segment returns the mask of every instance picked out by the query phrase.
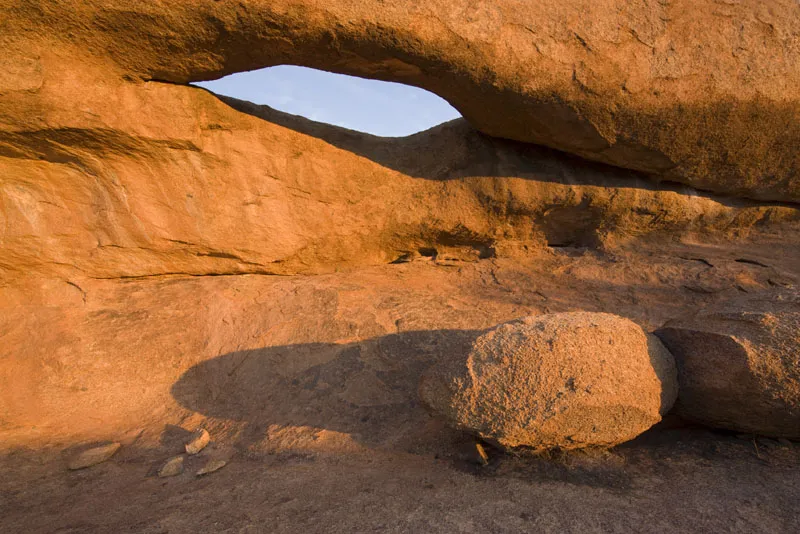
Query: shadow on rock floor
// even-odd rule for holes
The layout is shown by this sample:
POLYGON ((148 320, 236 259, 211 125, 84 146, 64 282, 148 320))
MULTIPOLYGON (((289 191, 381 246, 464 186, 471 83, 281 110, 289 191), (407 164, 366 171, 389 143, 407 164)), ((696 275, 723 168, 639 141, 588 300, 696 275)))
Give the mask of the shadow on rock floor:
POLYGON ((265 446, 272 451, 287 448, 346 448, 353 450, 363 447, 403 452, 436 452, 450 440, 459 439, 456 432, 446 430, 430 418, 418 400, 417 389, 421 373, 432 363, 451 354, 464 354, 480 330, 433 330, 393 334, 351 344, 312 343, 282 346, 229 353, 191 367, 172 388, 173 397, 184 407, 208 417, 246 423, 238 445, 245 448, 265 446))

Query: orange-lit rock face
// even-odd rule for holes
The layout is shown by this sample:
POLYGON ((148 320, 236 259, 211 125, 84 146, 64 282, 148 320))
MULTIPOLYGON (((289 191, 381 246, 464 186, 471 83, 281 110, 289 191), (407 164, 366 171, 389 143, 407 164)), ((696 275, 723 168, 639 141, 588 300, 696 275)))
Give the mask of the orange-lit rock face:
POLYGON ((797 220, 797 208, 706 195, 672 186, 659 186, 642 174, 592 163, 536 146, 490 138, 472 130, 465 121, 456 121, 404 139, 383 139, 315 123, 242 102, 218 98, 202 89, 155 82, 127 82, 83 62, 68 62, 41 60, 49 82, 34 90, 10 92, 1 102, 8 125, 0 133, 3 176, 0 213, 5 222, 0 267, 11 277, 34 273, 105 278, 176 274, 268 273, 275 274, 328 272, 338 268, 388 263, 434 249, 439 256, 470 260, 515 254, 547 245, 611 245, 649 236, 710 235, 729 236, 773 223, 797 220))
POLYGON ((684 417, 710 426, 779 437, 800 438, 800 367, 798 363, 798 348, 800 344, 800 294, 796 291, 779 290, 746 296, 705 309, 695 315, 674 320, 658 331, 659 336, 674 354, 678 364, 681 396, 677 411, 684 417))
MULTIPOLYGON (((510 2, 398 4, 375 9, 369 3, 183 2, 19 2, 6 2, 1 17, 5 50, 0 95, 0 270, 11 302, 31 303, 28 288, 63 284, 53 298, 68 297, 86 280, 168 276, 314 274, 419 260, 454 266, 494 259, 528 261, 557 248, 615 251, 648 249, 676 256, 678 244, 721 243, 732 239, 796 244, 795 182, 788 174, 798 153, 793 140, 796 64, 783 60, 792 49, 798 11, 779 1, 767 9, 749 2, 712 9, 705 2, 634 8, 625 3, 527 3, 525 10, 510 2), (468 117, 407 138, 383 139, 316 123, 181 84, 248 68, 290 62, 421 85, 449 99, 468 117), (621 167, 639 168, 726 194, 703 193, 621 167), (600 164, 548 148, 499 137, 539 143, 621 166, 600 164), (625 159, 634 143, 644 165, 625 159), (783 199, 784 204, 742 199, 735 196, 783 199), (733 20, 743 28, 736 38, 728 31, 733 20), (705 46, 691 48, 702 28, 705 46), (720 52, 736 41, 736 55, 720 52)), ((735 283, 745 288, 792 275, 778 271, 743 276, 735 283)), ((692 279, 676 284, 712 294, 734 282, 692 279)), ((794 261, 791 255, 764 259, 782 269, 794 261)), ((653 270, 644 286, 668 275, 653 270)))
POLYGON ((576 310, 615 313, 649 330, 735 295, 797 284, 800 265, 798 210, 798 12, 795 2, 510 2, 455 2, 110 1, 0 0, 0 461, 10 502, 0 518, 2 532, 53 532, 57 527, 164 531, 241 530, 239 497, 263 525, 287 508, 294 519, 318 516, 292 507, 311 504, 326 512, 326 531, 365 531, 406 524, 408 531, 526 531, 530 503, 590 520, 586 528, 553 522, 559 530, 594 530, 598 524, 635 532, 643 523, 691 531, 700 516, 713 531, 741 528, 740 515, 770 531, 793 530, 797 483, 785 473, 800 460, 792 451, 767 464, 744 445, 705 435, 677 447, 673 434, 657 434, 654 446, 629 449, 605 492, 594 473, 530 484, 506 475, 530 464, 506 464, 496 477, 472 477, 456 449, 475 442, 427 415, 416 394, 423 370, 448 355, 464 353, 484 329, 518 317, 576 310), (419 85, 448 99, 467 117, 401 140, 374 138, 214 95, 186 83, 284 62, 419 85), (181 433, 207 427, 212 443, 156 492, 146 470, 185 450, 181 433), (63 475, 74 448, 96 440, 122 444, 118 453, 89 470, 63 475), (209 465, 227 464, 197 485, 185 484, 211 455, 209 465), (361 521, 365 506, 392 516, 372 524, 361 521), (739 507, 753 495, 742 488, 758 479, 759 506, 739 507), (342 487, 373 500, 338 500, 342 487), (430 509, 419 509, 421 488, 430 492, 430 509), (507 495, 519 497, 525 512, 511 510, 507 495), (661 471, 652 467, 665 457, 677 460, 661 471), (663 509, 697 510, 665 517, 663 509))
POLYGON ((555 245, 613 245, 650 235, 713 234, 727 236, 798 217, 795 207, 729 199, 736 196, 789 201, 797 200, 796 159, 796 64, 782 59, 794 49, 798 11, 779 1, 766 10, 757 3, 711 8, 705 2, 612 10, 617 2, 528 3, 523 11, 513 3, 396 5, 373 9, 367 4, 332 3, 206 2, 9 3, 2 16, 6 51, 0 88, 0 147, 2 178, 0 212, 4 225, 0 268, 11 278, 23 273, 108 277, 166 274, 310 273, 403 260, 431 251, 443 257, 478 259, 555 245), (452 101, 478 129, 496 136, 538 143, 616 165, 605 167, 536 146, 486 137, 461 120, 406 139, 386 140, 317 124, 171 82, 186 82, 276 63, 294 63, 422 85, 452 101), (658 183, 653 177, 686 183, 723 194, 717 197, 658 183), (742 27, 736 37, 730 34, 732 20, 742 27), (691 47, 702 30, 704 47, 691 47), (622 166, 656 174, 635 174, 622 166))
POLYGON ((598 161, 652 173, 658 177, 725 194, 776 201, 799 200, 798 167, 800 66, 796 60, 800 46, 800 15, 795 1, 718 3, 711 0, 650 3, 619 0, 550 2, 545 0, 443 1, 351 2, 347 0, 278 2, 264 0, 243 2, 209 0, 169 2, 35 2, 6 0, 2 16, 6 49, 4 91, 33 90, 49 76, 44 54, 60 54, 60 62, 75 60, 78 49, 86 61, 120 77, 184 83, 277 64, 295 64, 418 85, 445 97, 477 128, 490 135, 545 145, 598 161))

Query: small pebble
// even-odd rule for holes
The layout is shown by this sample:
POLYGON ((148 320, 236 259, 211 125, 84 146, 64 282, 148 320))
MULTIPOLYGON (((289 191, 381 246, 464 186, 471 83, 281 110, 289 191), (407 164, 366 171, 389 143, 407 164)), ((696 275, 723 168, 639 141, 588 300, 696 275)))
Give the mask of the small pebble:
POLYGON ((180 475, 184 469, 184 456, 180 455, 171 458, 166 461, 158 471, 158 477, 163 478, 180 475))
POLYGON ((71 470, 77 470, 93 466, 106 461, 114 455, 122 445, 117 442, 89 449, 79 454, 69 462, 68 467, 71 470))
POLYGON ((223 467, 228 463, 223 460, 210 460, 204 467, 197 471, 196 476, 203 476, 217 471, 223 467))
POLYGON ((483 466, 487 466, 489 462, 488 454, 486 452, 484 448, 480 443, 476 443, 475 446, 479 459, 479 461, 483 466))
POLYGON ((193 455, 198 453, 206 447, 210 441, 210 434, 204 429, 199 429, 193 433, 189 440, 185 445, 185 449, 188 454, 193 455))

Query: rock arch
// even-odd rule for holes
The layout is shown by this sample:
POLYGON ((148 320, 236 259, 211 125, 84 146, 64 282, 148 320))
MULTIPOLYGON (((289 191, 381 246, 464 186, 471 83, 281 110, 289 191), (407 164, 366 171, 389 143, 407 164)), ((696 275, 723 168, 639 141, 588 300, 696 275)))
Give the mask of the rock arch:
POLYGON ((494 136, 545 145, 590 159, 649 173, 656 177, 719 193, 765 200, 800 201, 800 183, 796 178, 800 157, 795 148, 800 140, 800 65, 796 60, 800 44, 800 11, 793 0, 780 0, 766 4, 753 0, 722 6, 711 0, 680 0, 668 3, 577 0, 555 3, 543 0, 443 1, 420 3, 411 0, 352 2, 348 0, 148 2, 75 2, 7 0, 15 9, 6 9, 3 24, 10 41, 59 40, 58 46, 78 46, 104 58, 112 58, 124 76, 181 83, 211 79, 235 72, 281 64, 293 64, 420 86, 445 98, 481 131, 494 136))

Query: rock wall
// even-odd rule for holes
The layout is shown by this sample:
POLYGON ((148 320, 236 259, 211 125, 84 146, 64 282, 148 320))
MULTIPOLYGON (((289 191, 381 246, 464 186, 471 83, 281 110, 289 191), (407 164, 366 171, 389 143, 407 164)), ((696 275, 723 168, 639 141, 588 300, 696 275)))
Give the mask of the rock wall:
POLYGON ((613 312, 654 327, 722 294, 796 283, 799 216, 796 191, 796 64, 787 61, 796 44, 797 8, 787 3, 722 5, 703 2, 650 6, 625 2, 424 3, 327 2, 71 2, 0 1, 0 253, 0 371, 4 384, 0 426, 37 426, 37 418, 66 433, 98 428, 93 415, 137 419, 169 398, 169 387, 191 366, 226 352, 321 342, 340 343, 397 332, 416 314, 415 328, 481 328, 522 315, 583 309, 613 312), (220 97, 185 83, 277 63, 293 63, 421 85, 451 100, 467 117, 407 138, 384 139, 316 123, 248 103, 220 97), (290 278, 283 293, 263 289, 279 282, 230 275, 333 274, 315 282, 339 300, 353 287, 351 273, 370 265, 379 272, 363 285, 381 287, 380 293, 361 295, 350 311, 367 325, 380 314, 380 328, 369 331, 347 313, 320 307, 300 294, 298 306, 261 324, 257 316, 308 283, 305 277, 290 278), (391 309, 406 266, 420 291, 403 296, 409 307, 388 318, 377 307, 391 309), (309 328, 305 316, 339 315, 335 328, 309 328), (734 56, 722 46, 737 23, 743 39, 734 56), (230 334, 227 305, 242 328, 230 334), (437 277, 454 266, 447 286, 437 277), (459 319, 466 308, 476 315, 468 322, 459 319), (218 332, 225 344, 208 344, 218 332), (545 279, 554 290, 540 295, 545 279))
POLYGON ((125 81, 82 61, 61 63, 51 57, 40 87, 7 93, 0 103, 5 124, 0 133, 0 217, 3 223, 1 268, 8 278, 37 273, 57 277, 80 276, 98 278, 245 273, 287 274, 329 272, 337 269, 394 262, 425 255, 467 261, 497 256, 513 256, 548 246, 612 246, 655 236, 736 236, 798 218, 799 210, 790 204, 762 203, 703 194, 686 187, 654 184, 646 175, 589 162, 550 149, 484 136, 461 119, 404 139, 384 139, 312 122, 249 103, 219 98, 203 89, 159 82, 125 81))

